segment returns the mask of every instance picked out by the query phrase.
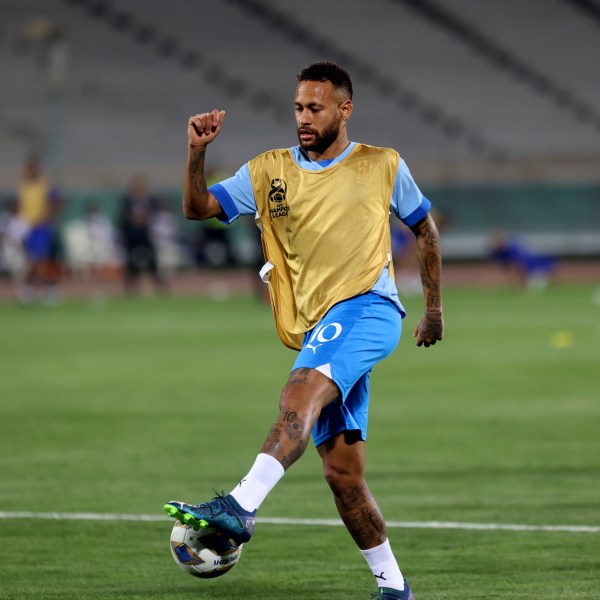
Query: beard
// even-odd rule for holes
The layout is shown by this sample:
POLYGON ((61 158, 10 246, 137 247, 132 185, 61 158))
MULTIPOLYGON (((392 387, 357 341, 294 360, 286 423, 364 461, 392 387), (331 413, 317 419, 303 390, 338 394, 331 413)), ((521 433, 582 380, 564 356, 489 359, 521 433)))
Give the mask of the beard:
POLYGON ((307 127, 301 127, 297 129, 298 137, 301 132, 309 132, 315 137, 310 141, 303 141, 299 136, 299 143, 302 149, 306 151, 313 151, 321 154, 329 148, 338 137, 342 121, 341 117, 338 117, 320 132, 314 129, 307 127))

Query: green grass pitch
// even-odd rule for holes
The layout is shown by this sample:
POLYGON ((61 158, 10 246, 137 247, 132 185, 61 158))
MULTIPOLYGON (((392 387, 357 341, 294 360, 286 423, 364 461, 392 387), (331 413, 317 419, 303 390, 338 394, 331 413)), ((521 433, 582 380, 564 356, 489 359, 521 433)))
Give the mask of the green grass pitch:
MULTIPOLYGON (((0 550, 0 599, 121 599, 367 600, 376 587, 368 569, 343 527, 259 524, 238 565, 221 579, 197 580, 177 568, 168 552, 169 520, 161 520, 163 502, 176 498, 202 502, 221 489, 228 491, 249 468, 276 414, 278 396, 295 355, 277 341, 269 309, 251 298, 241 297, 219 302, 205 298, 110 299, 102 305, 73 300, 52 308, 0 304, 0 550), (138 522, 27 519, 15 512, 143 514, 161 519, 138 522)), ((521 531, 391 527, 388 535, 418 600, 551 599, 600 599, 600 300, 594 286, 556 286, 541 292, 492 291, 448 289, 445 295, 446 339, 433 349, 415 348, 412 336, 422 300, 408 298, 403 337, 397 351, 373 371, 367 478, 388 521, 589 526, 593 531, 521 531)), ((259 517, 337 519, 315 450, 311 447, 264 503, 259 517)))

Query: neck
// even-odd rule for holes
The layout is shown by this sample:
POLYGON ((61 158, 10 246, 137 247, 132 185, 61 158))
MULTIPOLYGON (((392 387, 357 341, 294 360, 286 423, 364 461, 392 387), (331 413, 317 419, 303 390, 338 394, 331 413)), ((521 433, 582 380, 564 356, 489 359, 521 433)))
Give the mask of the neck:
POLYGON ((345 132, 339 136, 327 149, 320 153, 315 151, 305 151, 311 160, 317 161, 333 159, 340 155, 348 146, 350 142, 345 132))

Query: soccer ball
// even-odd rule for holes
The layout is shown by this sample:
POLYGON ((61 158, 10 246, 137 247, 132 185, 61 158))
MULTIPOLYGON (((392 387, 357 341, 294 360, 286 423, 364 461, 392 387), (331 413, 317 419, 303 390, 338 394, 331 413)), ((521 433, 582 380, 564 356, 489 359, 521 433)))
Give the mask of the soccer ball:
POLYGON ((171 533, 170 542, 171 552, 176 563, 185 571, 197 577, 204 578, 214 578, 223 575, 233 568, 240 558, 243 545, 237 546, 232 545, 223 535, 211 531, 207 532, 203 529, 195 530, 190 526, 176 521, 171 533))

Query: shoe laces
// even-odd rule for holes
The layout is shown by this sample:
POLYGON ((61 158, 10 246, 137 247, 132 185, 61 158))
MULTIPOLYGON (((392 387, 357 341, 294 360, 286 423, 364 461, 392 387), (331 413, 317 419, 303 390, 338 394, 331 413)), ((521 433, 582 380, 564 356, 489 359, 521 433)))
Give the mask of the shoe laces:
POLYGON ((225 499, 225 495, 224 490, 220 493, 213 489, 213 491, 216 495, 211 501, 205 502, 195 506, 208 511, 212 515, 223 512, 222 507, 230 508, 229 503, 225 499), (217 501, 215 506, 215 500, 217 501))
POLYGON ((237 521, 239 527, 244 527, 245 523, 226 497, 227 495, 223 490, 219 493, 213 487, 213 492, 216 494, 213 500, 204 504, 209 510, 211 515, 219 515, 223 513, 226 513, 232 517, 237 521))

